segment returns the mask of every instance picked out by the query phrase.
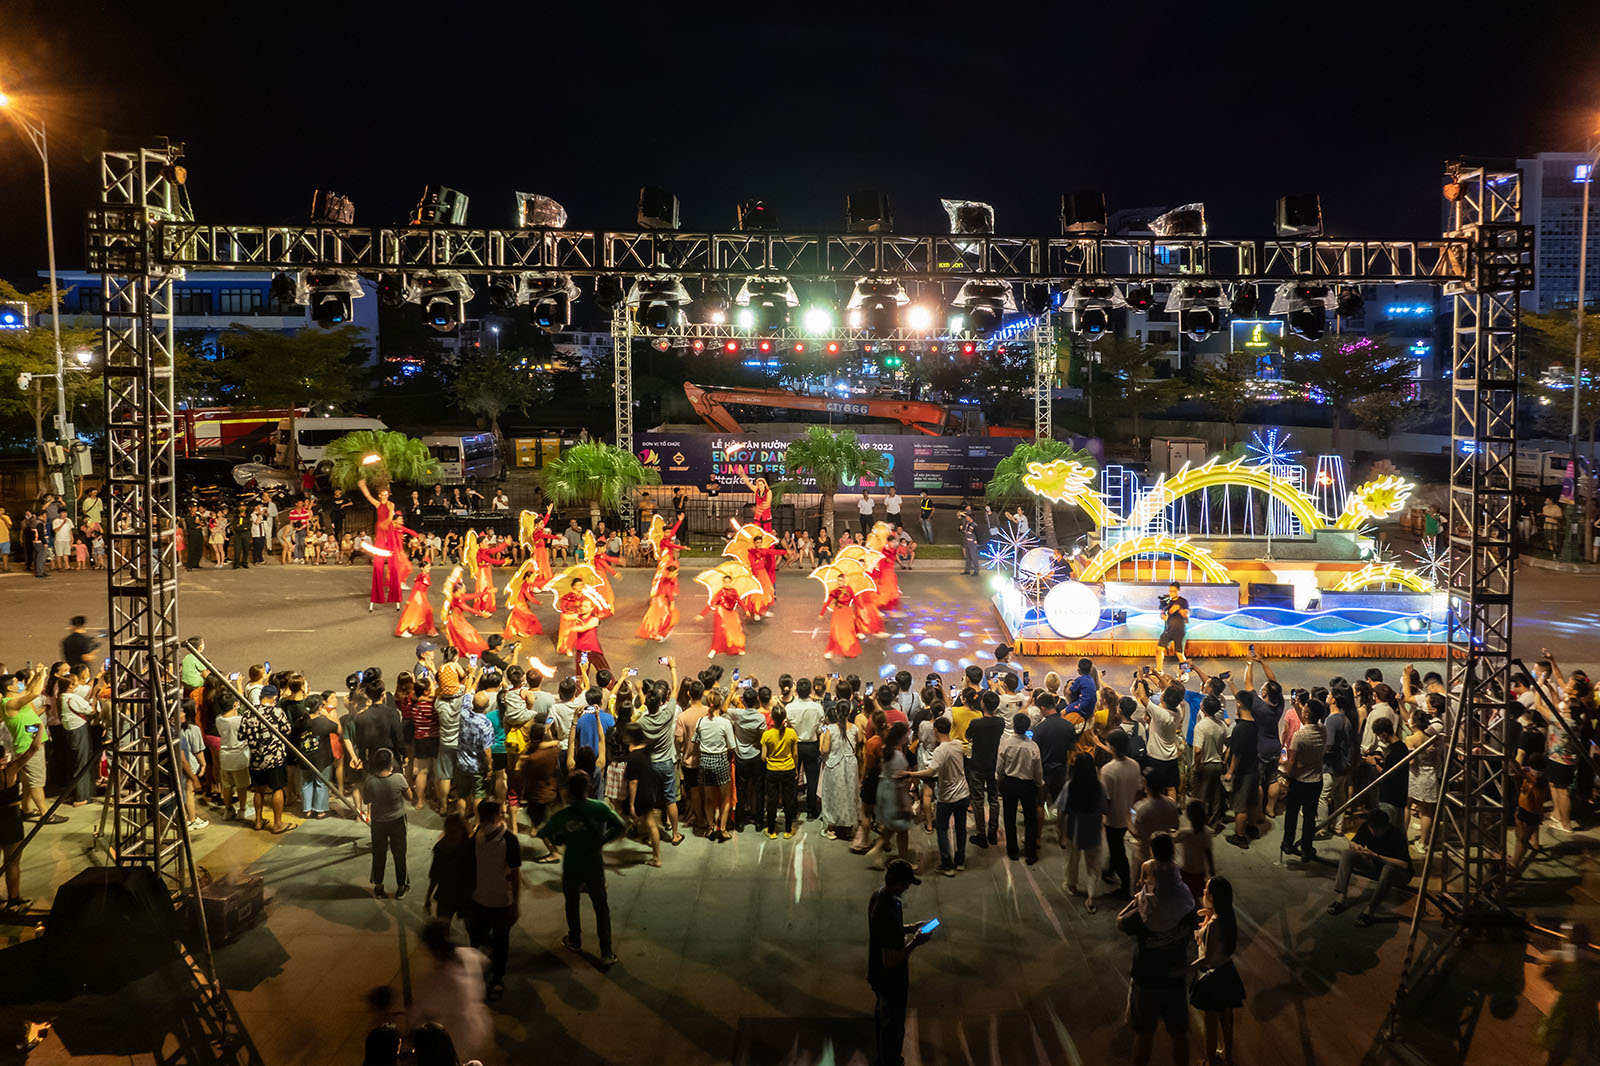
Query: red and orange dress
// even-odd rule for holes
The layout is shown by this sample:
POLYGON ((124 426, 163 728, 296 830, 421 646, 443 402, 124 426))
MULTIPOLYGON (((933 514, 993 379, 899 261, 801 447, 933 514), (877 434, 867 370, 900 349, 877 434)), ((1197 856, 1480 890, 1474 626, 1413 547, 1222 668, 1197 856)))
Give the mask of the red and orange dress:
POLYGON ((603 669, 608 666, 598 638, 598 625, 602 617, 601 611, 588 597, 580 595, 577 607, 569 622, 567 616, 563 614, 563 625, 567 628, 571 654, 576 657, 587 651, 590 665, 597 669, 603 669))
POLYGON ((526 636, 543 634, 542 626, 532 609, 538 594, 536 586, 536 574, 530 574, 518 585, 508 601, 510 613, 502 633, 502 639, 507 643, 518 643, 526 636))
POLYGON ((481 655, 488 649, 486 640, 465 617, 469 598, 463 582, 457 576, 446 584, 444 605, 442 610, 445 632, 450 644, 462 654, 481 655))
POLYGON ((637 638, 663 641, 678 623, 679 615, 675 602, 679 592, 679 582, 675 573, 669 573, 667 563, 671 561, 670 556, 666 556, 657 571, 652 585, 650 603, 636 634, 637 638))
MULTIPOLYGON (((876 586, 875 603, 880 611, 896 611, 900 603, 900 594, 896 572, 895 557, 892 550, 885 548, 880 554, 880 560, 871 573, 876 586)), ((880 621, 878 632, 882 629, 880 621)))
POLYGON ((714 611, 714 625, 709 659, 719 652, 730 655, 745 655, 745 635, 739 615, 741 605, 739 595, 731 589, 723 588, 712 595, 706 608, 700 612, 699 617, 714 611))
POLYGON ((536 589, 548 584, 554 575, 550 561, 549 542, 556 537, 541 523, 539 527, 531 536, 530 552, 533 563, 533 573, 530 580, 536 589))
POLYGON ((758 491, 755 495, 755 499, 752 510, 752 522, 757 525, 770 534, 773 530, 772 513, 772 498, 770 490, 763 494, 758 491))
POLYGON ((396 637, 433 636, 437 634, 435 616, 429 601, 431 577, 427 568, 419 570, 413 583, 410 597, 396 625, 395 632, 396 637))
POLYGON ((831 658, 835 655, 847 658, 859 656, 861 649, 857 634, 856 595, 846 586, 842 584, 835 587, 825 601, 823 613, 831 611, 829 635, 825 651, 825 658, 831 658))
POLYGON ((405 535, 418 536, 415 532, 405 528, 399 521, 398 510, 392 502, 384 501, 375 507, 375 529, 371 544, 377 551, 372 554, 372 579, 369 602, 373 604, 400 604, 403 598, 402 586, 411 568, 405 549, 405 535))
POLYGON ((477 554, 477 563, 474 571, 475 587, 469 598, 467 609, 480 616, 492 615, 496 609, 495 587, 493 575, 493 566, 506 562, 504 544, 498 544, 491 548, 479 548, 477 554))

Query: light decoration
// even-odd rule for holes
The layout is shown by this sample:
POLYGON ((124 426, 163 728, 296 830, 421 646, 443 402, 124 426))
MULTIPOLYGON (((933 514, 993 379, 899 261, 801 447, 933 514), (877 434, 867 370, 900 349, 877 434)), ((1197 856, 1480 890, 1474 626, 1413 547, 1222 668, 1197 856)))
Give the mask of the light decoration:
POLYGON ((1368 564, 1361 569, 1347 574, 1333 587, 1333 591, 1359 591, 1383 585, 1397 585, 1413 591, 1426 593, 1434 591, 1434 586, 1423 574, 1386 562, 1368 564))
POLYGON ((1185 466, 1176 476, 1162 479, 1137 501, 1124 524, 1129 529, 1142 530, 1162 514, 1175 499, 1206 487, 1239 486, 1262 492, 1283 503, 1291 514, 1307 529, 1325 526, 1325 520, 1316 507, 1314 499, 1287 479, 1275 475, 1266 465, 1251 465, 1242 457, 1225 464, 1215 457, 1200 467, 1185 466))
POLYGON ((1287 447, 1291 434, 1282 433, 1276 428, 1269 428, 1264 435, 1259 431, 1252 432, 1250 440, 1245 445, 1246 457, 1258 463, 1273 467, 1295 465, 1302 453, 1300 449, 1287 447))
POLYGON ((1043 547, 1033 547, 1024 552, 1016 564, 1016 577, 1018 585, 1031 600, 1038 601, 1050 587, 1056 570, 1055 553, 1050 549, 1043 547))
POLYGON ((1039 546, 1039 540, 1030 533, 1019 533, 1013 528, 998 530, 996 536, 991 538, 982 550, 981 556, 987 568, 998 571, 1006 571, 1014 578, 1018 576, 1020 562, 1030 551, 1039 546))
POLYGON ((1360 485, 1349 493, 1343 510, 1335 521, 1333 528, 1343 530, 1360 530, 1367 522, 1381 520, 1399 512, 1405 507, 1414 488, 1414 484, 1397 475, 1385 475, 1360 485))
POLYGON ((1436 588, 1443 586, 1449 569, 1451 554, 1449 547, 1440 549, 1437 541, 1424 538, 1420 544, 1421 552, 1407 552, 1408 556, 1417 561, 1416 571, 1425 576, 1430 584, 1436 588))
POLYGON ((1103 496, 1092 487, 1096 478, 1096 468, 1074 460, 1057 459, 1047 463, 1030 462, 1022 479, 1024 486, 1037 495, 1053 502, 1079 506, 1101 528, 1115 524, 1115 520, 1103 496))
POLYGON ((1187 560, 1211 582, 1227 583, 1232 580, 1227 568, 1205 549, 1190 542, 1188 538, 1179 538, 1164 534, 1131 537, 1098 554, 1078 577, 1080 581, 1086 583, 1100 581, 1115 566, 1141 555, 1150 554, 1170 555, 1187 560))

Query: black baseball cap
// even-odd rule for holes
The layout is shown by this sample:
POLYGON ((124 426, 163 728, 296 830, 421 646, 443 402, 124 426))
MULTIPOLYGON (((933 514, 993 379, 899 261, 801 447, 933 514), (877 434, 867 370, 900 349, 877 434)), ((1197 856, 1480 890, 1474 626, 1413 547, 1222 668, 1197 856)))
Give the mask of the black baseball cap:
POLYGON ((906 860, 897 859, 890 862, 887 866, 885 874, 885 884, 900 883, 914 885, 921 885, 921 880, 916 875, 915 867, 906 860))

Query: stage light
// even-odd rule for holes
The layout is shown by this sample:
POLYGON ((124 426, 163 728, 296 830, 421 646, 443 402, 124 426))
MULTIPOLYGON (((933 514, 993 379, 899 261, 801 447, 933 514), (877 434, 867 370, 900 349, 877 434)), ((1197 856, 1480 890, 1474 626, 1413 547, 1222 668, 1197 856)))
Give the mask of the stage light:
POLYGON ((793 351, 798 354, 803 354, 806 350, 806 344, 802 341, 796 341, 793 345, 793 351))
POLYGON ((1126 304, 1124 296, 1116 285, 1105 281, 1085 281, 1075 283, 1065 295, 1063 306, 1071 312, 1074 332, 1091 342, 1099 339, 1111 331, 1111 310, 1126 304))
POLYGON ((771 339, 762 338, 758 343, 758 349, 763 353, 768 353, 772 351, 773 345, 771 339))
POLYGON ((1259 312, 1259 298, 1254 285, 1249 283, 1242 283, 1233 287, 1231 302, 1231 314, 1237 319, 1255 319, 1259 312))
POLYGON ((833 315, 828 309, 818 306, 812 306, 805 311, 803 317, 804 330, 813 335, 825 334, 833 328, 833 315))
POLYGON ((699 352, 703 351, 705 344, 702 339, 697 338, 692 341, 691 346, 695 352, 699 352))
POLYGON ((830 355, 837 355, 840 350, 840 344, 836 341, 830 341, 826 346, 826 352, 830 355))
POLYGON ((1128 290, 1125 297, 1127 305, 1133 311, 1146 314, 1150 311, 1154 304, 1154 296, 1150 289, 1144 286, 1139 286, 1128 290))
POLYGON ((1286 316, 1289 331, 1314 342, 1322 336, 1326 326, 1326 312, 1336 306, 1336 299, 1326 285, 1287 282, 1279 285, 1275 291, 1269 314, 1286 316))
POLYGON ((690 298, 680 278, 674 274, 657 277, 642 277, 637 280, 627 298, 628 305, 635 308, 635 318, 639 327, 650 333, 660 334, 681 326, 684 318, 683 308, 690 303, 690 298))
POLYGON ((1335 298, 1335 306, 1336 314, 1343 318, 1360 317, 1364 312, 1364 299, 1357 288, 1348 286, 1339 289, 1335 298))
POLYGON ((995 216, 993 207, 986 203, 972 201, 941 199, 941 203, 948 216, 951 234, 993 234, 995 230, 995 216))
POLYGON ((907 327, 914 331, 925 331, 932 328, 934 316, 932 310, 925 305, 919 304, 913 304, 907 309, 906 316, 907 327))
POLYGON ((891 232, 893 228, 893 218, 888 196, 875 190, 859 190, 846 195, 847 232, 891 232))
POLYGON ((348 324, 353 314, 352 301, 364 295, 357 276, 353 271, 302 272, 298 278, 294 303, 308 307, 313 321, 324 327, 348 324))
POLYGON ((868 276, 857 281, 846 307, 848 312, 854 312, 850 320, 853 326, 877 333, 888 333, 898 329, 900 308, 911 301, 900 282, 893 278, 868 276))
POLYGON ((473 298, 474 292, 460 271, 439 271, 408 275, 407 279, 414 287, 414 299, 422 305, 424 323, 439 332, 448 332, 456 328, 463 317, 465 303, 473 298))
POLYGON ((416 285, 403 274, 379 274, 376 284, 376 293, 380 303, 387 307, 399 307, 409 302, 414 302, 417 298, 416 285))
POLYGON ((735 303, 744 309, 739 316, 740 325, 746 329, 753 329, 766 333, 772 333, 788 325, 791 308, 798 307, 799 300, 792 285, 783 277, 755 276, 746 280, 735 299, 735 303))
POLYGON ((736 226, 739 231, 773 231, 779 229, 776 211, 760 200, 752 199, 739 204, 736 213, 736 226))
POLYGON ((1107 226, 1107 217, 1104 194, 1099 191, 1081 191, 1061 195, 1061 224, 1063 233, 1105 233, 1107 226))
POLYGON ((1204 341, 1219 330, 1223 314, 1230 306, 1230 299, 1218 283, 1185 282, 1172 286, 1164 309, 1170 313, 1177 313, 1180 331, 1195 341, 1204 341))
POLYGON ((565 227, 568 217, 566 209, 558 202, 548 197, 538 194, 516 192, 518 225, 527 228, 550 228, 557 229, 565 227))
POLYGON ((740 349, 740 342, 735 339, 729 339, 723 345, 724 351, 729 354, 736 354, 740 349))
POLYGON ((1323 222, 1319 196, 1315 193, 1290 194, 1279 198, 1276 205, 1275 229, 1278 237, 1321 236, 1323 232, 1323 222))
POLYGON ((664 352, 669 350, 671 346, 671 342, 668 338, 663 337, 657 339, 652 342, 656 350, 664 352))
POLYGON ((981 335, 992 331, 999 326, 1005 312, 1016 312, 1016 303, 1010 283, 1001 281, 973 281, 965 282, 959 291, 955 302, 962 310, 963 316, 971 331, 981 335))
POLYGON ((466 225, 469 198, 465 193, 440 185, 428 185, 414 209, 411 221, 413 225, 462 226, 466 225))
POLYGON ((613 275, 603 275, 595 280, 595 303, 602 312, 609 315, 618 307, 625 304, 626 296, 621 279, 613 275))
POLYGON ((723 325, 727 320, 729 307, 731 302, 727 290, 722 284, 708 280, 703 283, 700 297, 689 305, 685 310, 686 316, 690 322, 715 325, 723 325))
POLYGON ((664 189, 651 186, 644 186, 639 190, 637 220, 641 228, 649 230, 677 230, 679 226, 679 201, 675 195, 664 189))
POLYGON ((570 321, 570 304, 581 295, 580 290, 568 275, 523 272, 519 274, 497 276, 492 280, 489 295, 492 304, 505 311, 523 306, 530 306, 530 322, 546 332, 556 332, 565 328, 570 321))
POLYGON ((311 214, 311 221, 316 224, 341 225, 349 226, 354 224, 354 205, 351 199, 328 190, 314 190, 311 214))
POLYGON ((969 355, 975 354, 976 350, 976 343, 970 342, 964 342, 961 347, 962 354, 969 355))

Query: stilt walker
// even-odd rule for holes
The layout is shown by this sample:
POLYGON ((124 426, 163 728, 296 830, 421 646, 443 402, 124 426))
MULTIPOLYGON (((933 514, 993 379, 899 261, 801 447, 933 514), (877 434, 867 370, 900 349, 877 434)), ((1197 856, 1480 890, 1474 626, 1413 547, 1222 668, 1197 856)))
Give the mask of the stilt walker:
POLYGON ((431 636, 437 635, 437 630, 434 613, 429 601, 431 576, 427 567, 418 568, 409 599, 396 625, 395 632, 396 637, 431 636))
MULTIPOLYGON (((759 526, 768 534, 772 534, 772 494, 766 478, 760 477, 753 481, 741 471, 739 477, 755 496, 752 514, 752 523, 759 526)), ((731 451, 736 450, 740 445, 728 444, 726 450, 731 451)))
MULTIPOLYGON (((404 550, 404 536, 417 534, 401 525, 399 511, 390 500, 390 491, 387 485, 380 487, 375 497, 363 477, 356 484, 375 511, 375 531, 366 552, 372 559, 372 582, 369 597, 369 612, 378 604, 394 604, 397 611, 401 611, 403 584, 409 573, 410 565, 404 550)), ((367 465, 379 462, 379 456, 371 455, 362 462, 367 465)))
POLYGON ((501 544, 486 548, 479 543, 475 532, 469 529, 462 555, 463 562, 475 578, 475 586, 469 598, 468 610, 480 616, 491 616, 496 610, 493 566, 506 562, 505 546, 501 544))
POLYGON ((462 575, 462 566, 452 570, 443 587, 443 599, 442 614, 445 632, 450 644, 461 654, 481 656, 488 646, 486 641, 465 616, 469 597, 462 575))
POLYGON ((519 540, 530 553, 532 564, 532 580, 535 590, 540 589, 555 576, 550 562, 549 542, 557 536, 549 531, 548 522, 554 505, 542 517, 531 511, 522 511, 519 517, 519 540))

